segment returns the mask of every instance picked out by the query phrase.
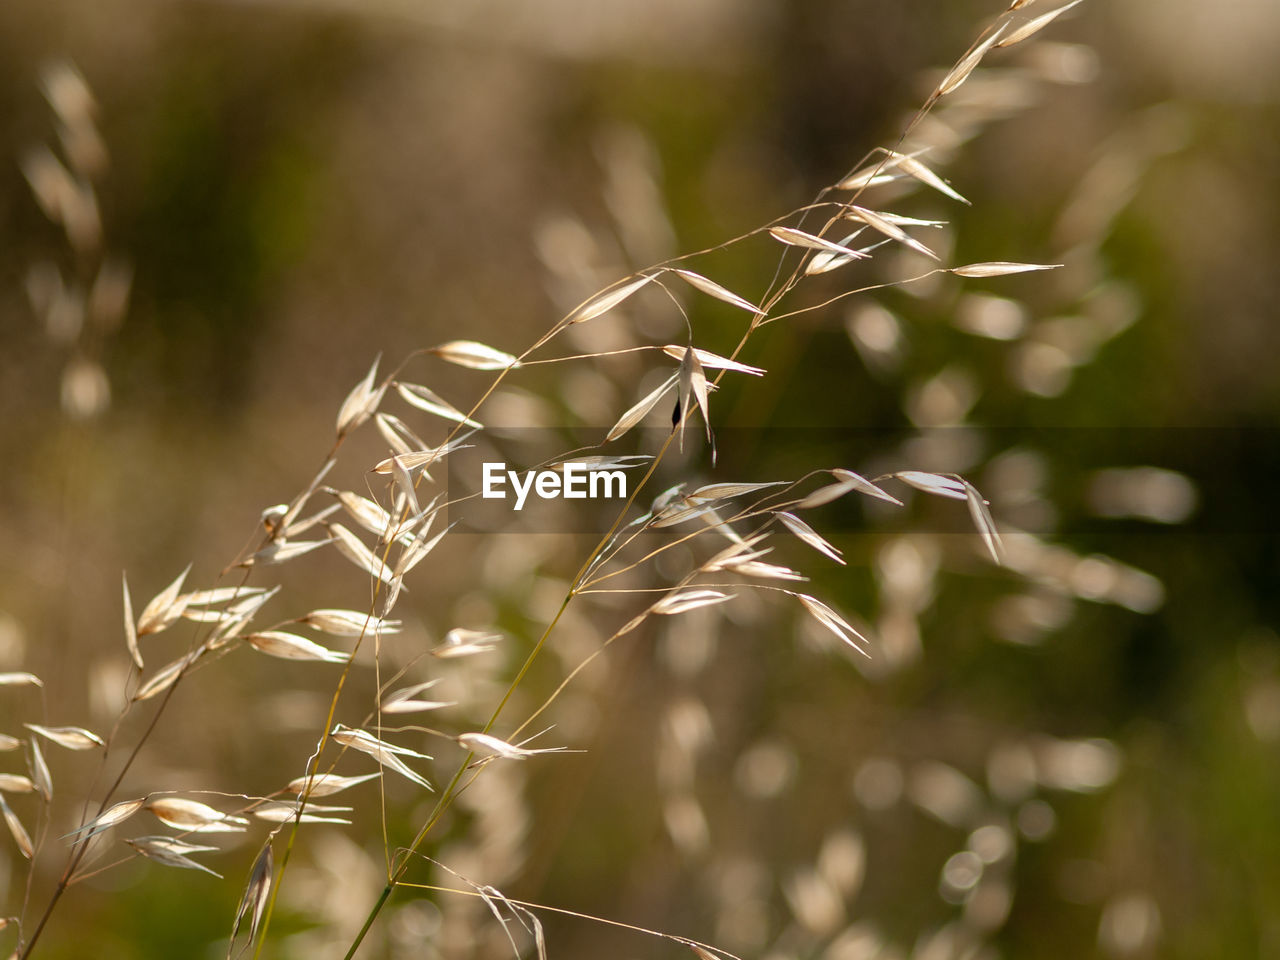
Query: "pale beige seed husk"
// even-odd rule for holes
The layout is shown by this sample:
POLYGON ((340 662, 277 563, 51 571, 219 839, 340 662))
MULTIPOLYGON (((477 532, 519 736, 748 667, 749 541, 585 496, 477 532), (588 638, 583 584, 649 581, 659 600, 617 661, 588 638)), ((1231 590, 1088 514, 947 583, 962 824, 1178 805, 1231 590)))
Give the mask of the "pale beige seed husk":
POLYGON ((145 808, 166 825, 179 830, 195 832, 243 832, 249 822, 244 818, 222 813, 216 809, 200 802, 178 797, 161 797, 146 801, 145 808))
POLYGON ((1002 564, 1004 551, 1002 542, 986 501, 972 484, 964 481, 967 502, 971 517, 995 563, 1002 564))
POLYGON ((769 228, 769 233, 777 240, 787 245, 835 253, 855 259, 865 259, 867 255, 861 252, 834 242, 794 228, 778 226, 769 228))
POLYGON ((571 313, 564 321, 565 325, 582 323, 593 319, 607 312, 627 299, 653 279, 653 275, 642 275, 642 276, 606 290, 592 297, 571 313))
POLYGON ((332 738, 339 743, 365 753, 374 758, 376 762, 430 791, 435 790, 426 779, 406 765, 396 754, 405 755, 429 759, 426 755, 385 742, 362 730, 354 730, 340 725, 332 732, 332 738))
POLYGON ((23 856, 29 860, 33 858, 34 848, 30 836, 15 813, 12 811, 2 793, 0 793, 0 811, 13 838, 23 856))
POLYGON ((385 534, 391 522, 391 516, 383 507, 370 499, 350 491, 337 491, 335 495, 343 509, 363 528, 381 537, 385 534))
POLYGON ((133 701, 143 701, 163 692, 175 683, 187 668, 198 659, 204 650, 198 649, 171 662, 162 668, 148 681, 138 688, 133 697, 133 701))
POLYGON ((49 727, 35 724, 25 723, 26 728, 67 749, 79 751, 106 746, 101 737, 83 728, 71 726, 49 727))
POLYGON ((197 862, 175 849, 172 838, 154 837, 141 837, 124 841, 147 858, 166 866, 204 871, 222 880, 222 875, 208 867, 197 862))
POLYGON ((962 277, 973 278, 984 278, 1001 276, 1026 272, 1057 269, 1061 264, 1036 264, 1012 262, 980 262, 950 269, 951 273, 962 277))
POLYGON ((251 634, 245 640, 255 649, 265 654, 282 659, 314 661, 337 663, 346 662, 350 655, 344 652, 331 650, 304 637, 283 631, 272 630, 251 634))
POLYGON ((743 560, 735 562, 731 562, 725 565, 726 569, 740 575, 764 579, 772 579, 790 581, 803 581, 809 579, 798 571, 781 565, 766 563, 755 560, 743 560))
POLYGON ((695 589, 675 592, 661 599, 650 608, 654 614, 674 615, 725 602, 736 596, 711 589, 695 589))
POLYGON ((678 375, 673 375, 624 413, 606 436, 606 441, 613 441, 623 435, 640 422, 677 383, 678 375))
POLYGON ((472 419, 425 386, 413 383, 397 382, 395 385, 398 392, 405 401, 416 408, 448 420, 479 429, 484 425, 472 419))
POLYGON ((21 746, 23 741, 18 738, 5 734, 0 734, 0 752, 8 752, 16 749, 21 746))
POLYGON ((268 902, 274 869, 272 843, 269 835, 252 868, 250 880, 243 894, 238 908, 231 938, 234 943, 246 913, 250 913, 249 943, 255 942, 262 917, 268 902))
POLYGON ((133 612, 133 608, 126 575, 122 572, 123 611, 126 646, 131 658, 139 671, 144 670, 144 662, 139 649, 137 631, 133 612))
POLYGON ((967 205, 971 202, 955 190, 949 183, 912 155, 902 156, 901 166, 904 171, 914 178, 935 190, 951 198, 967 205))
POLYGON ((864 646, 870 644, 865 638, 831 607, 811 596, 804 594, 794 594, 806 609, 815 619, 846 644, 864 656, 870 656, 864 646))
POLYGON ((716 299, 754 314, 762 314, 763 310, 721 285, 700 274, 684 269, 674 269, 673 272, 697 289, 716 299))
POLYGON ((936 261, 940 259, 936 253, 922 243, 914 239, 899 226, 893 223, 879 213, 853 204, 850 208, 850 213, 845 215, 861 220, 881 233, 917 252, 936 261))
POLYGON ((332 540, 314 540, 310 541, 272 542, 248 559, 242 566, 251 566, 259 564, 281 564, 306 554, 314 550, 329 544, 332 540))
POLYGON ((27 672, 5 672, 0 674, 0 686, 20 686, 27 685, 43 687, 44 685, 43 681, 35 675, 27 672))
POLYGON ((339 552, 352 563, 374 577, 384 582, 389 582, 394 576, 392 572, 380 558, 354 534, 340 524, 330 524, 329 531, 335 536, 334 543, 339 552))
MULTIPOLYGON (((304 823, 322 823, 350 825, 352 821, 346 818, 326 816, 321 814, 326 808, 313 804, 307 804, 303 813, 299 817, 297 804, 276 801, 270 801, 260 805, 253 810, 253 814, 256 818, 273 823, 297 822, 304 823)), ((341 810, 349 810, 352 808, 345 807, 341 810)))
POLYGON ((382 701, 381 708, 382 712, 396 714, 428 711, 456 705, 454 702, 425 700, 417 699, 418 694, 433 687, 439 682, 438 678, 410 686, 391 693, 382 701))
POLYGON ((313 797, 323 797, 335 794, 370 780, 376 779, 382 776, 380 772, 358 776, 341 776, 329 773, 297 778, 288 783, 288 789, 295 794, 313 797))
POLYGON ((29 742, 29 771, 36 790, 46 804, 51 802, 53 794, 51 775, 42 751, 36 738, 32 738, 29 742))
MULTIPOLYGON (((767 371, 762 368, 747 365, 699 348, 694 348, 694 352, 699 363, 705 368, 722 369, 758 376, 764 375, 767 371)), ((663 351, 666 355, 674 359, 683 361, 688 348, 680 345, 665 345, 663 351)))
POLYGON ((968 78, 980 63, 983 58, 998 41, 1007 27, 1007 23, 999 26, 993 32, 958 63, 953 67, 939 84, 934 93, 934 97, 944 96, 954 91, 968 78))
POLYGON ((386 634, 399 633, 401 621, 382 619, 360 611, 341 609, 325 609, 312 610, 302 617, 299 621, 313 628, 334 636, 357 637, 376 632, 386 634))
POLYGON ((136 635, 141 636, 162 631, 180 618, 185 605, 179 594, 186 577, 191 569, 189 565, 180 575, 146 605, 138 619, 136 635))
POLYGON ((460 734, 456 740, 464 749, 481 756, 509 759, 522 759, 539 754, 562 752, 564 748, 559 747, 545 748, 527 748, 514 744, 492 735, 478 732, 460 734))
POLYGON ((779 520, 798 538, 809 546, 839 563, 845 564, 842 552, 819 534, 807 523, 793 514, 784 511, 776 514, 779 520))
POLYGON ((1000 48, 1007 47, 1027 39, 1046 27, 1054 20, 1067 11, 1079 4, 1083 0, 1071 0, 1073 1, 1055 10, 1036 17, 1002 37, 995 47, 1000 48))
POLYGON ((736 497, 744 494, 756 492, 785 484, 785 480, 772 482, 738 483, 729 482, 706 485, 697 489, 688 495, 688 500, 715 501, 736 497))
POLYGON ((34 791, 35 787, 33 783, 28 777, 14 774, 0 774, 0 792, 15 793, 29 793, 34 791))
POLYGON ((501 370, 520 366, 519 360, 514 356, 479 342, 467 340, 455 340, 438 346, 427 351, 446 361, 467 368, 479 370, 501 370))
POLYGON ((898 506, 903 506, 902 502, 889 494, 876 485, 855 472, 842 468, 837 468, 832 471, 833 476, 842 481, 852 484, 858 492, 880 499, 898 506))
POLYGON ((893 474, 892 476, 923 492, 951 499, 966 500, 968 496, 965 485, 962 481, 947 476, 917 471, 903 471, 893 474))
POLYGON ((381 400, 385 387, 375 388, 375 380, 379 359, 376 357, 367 374, 350 392, 340 407, 336 422, 336 434, 341 437, 368 419, 377 408, 381 400))
POLYGON ((183 595, 186 607, 217 605, 234 600, 240 600, 259 595, 267 591, 262 587, 240 586, 220 588, 194 592, 183 595))
POLYGON ((128 819, 142 809, 146 803, 146 797, 116 803, 96 818, 64 836, 63 839, 75 838, 76 842, 91 837, 108 829, 128 819))
POLYGON ((428 445, 420 438, 399 418, 384 412, 379 412, 375 417, 375 425, 393 452, 398 454, 424 448, 428 445))
POLYGON ((684 426, 691 414, 690 399, 695 399, 702 414, 707 438, 710 442, 711 434, 707 381, 696 349, 686 349, 680 366, 679 377, 681 404, 680 431, 680 442, 682 447, 684 426))

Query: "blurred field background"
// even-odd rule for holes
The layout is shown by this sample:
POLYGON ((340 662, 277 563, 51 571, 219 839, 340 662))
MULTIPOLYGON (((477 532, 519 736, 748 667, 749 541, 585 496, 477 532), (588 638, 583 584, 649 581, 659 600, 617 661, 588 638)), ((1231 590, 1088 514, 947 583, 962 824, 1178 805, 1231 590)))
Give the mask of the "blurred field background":
MULTIPOLYGON (((877 658, 855 664, 789 612, 749 603, 719 619, 696 614, 616 647, 558 706, 549 740, 588 751, 500 769, 463 802, 430 855, 508 895, 712 942, 745 958, 879 959, 1280 956, 1280 552, 1277 548, 1280 202, 1280 9, 1262 0, 1218 6, 1181 0, 1088 0, 1040 37, 973 76, 971 114, 983 127, 944 170, 973 206, 913 195, 902 211, 954 222, 952 261, 1065 262, 1059 272, 894 292, 773 325, 741 358, 770 372, 717 396, 722 480, 769 479, 814 450, 767 457, 748 438, 812 425, 851 430, 829 464, 871 473, 879 462, 965 472, 992 501, 996 519, 1057 545, 1019 553, 1026 578, 990 567, 947 510, 886 521, 872 511, 832 514, 847 568, 794 548, 815 592, 867 625, 877 658)), ((638 267, 742 234, 802 203, 896 133, 999 4, 844 0, 413 2, 406 0, 8 0, 0 13, 0 668, 41 675, 48 721, 104 729, 119 706, 126 659, 120 624, 119 571, 144 601, 192 562, 191 587, 208 586, 253 534, 259 513, 304 486, 329 448, 337 406, 379 353, 388 368, 413 350, 463 336, 519 353, 585 295, 638 267), (93 180, 102 232, 74 251, 32 198, 29 157, 58 138, 40 78, 65 59, 88 81, 105 158, 93 180), (114 330, 72 329, 39 315, 41 263, 90 279, 104 259, 132 278, 127 310, 114 330)), ((167 788, 268 793, 300 773, 332 686, 325 669, 238 654, 187 682, 122 795, 167 788)), ((469 536, 426 564, 400 611, 399 664, 455 626, 496 626, 511 638, 504 655, 449 668, 448 683, 482 703, 516 667, 583 555, 581 538, 469 536)), ((46 957, 219 957, 261 832, 207 859, 227 881, 135 861, 71 890, 40 946, 46 957)), ((382 885, 376 790, 368 792, 351 828, 312 827, 287 881, 268 956, 338 956, 382 885)), ((641 394, 639 365, 533 369, 501 403, 514 423, 606 427, 641 394)), ((398 896, 362 957, 509 956, 503 933, 476 903, 398 896)), ((575 919, 545 915, 551 957, 679 957, 686 949, 575 919)), ((588 602, 522 693, 525 713, 632 608, 588 602)), ((335 556, 291 572, 283 616, 367 601, 359 576, 335 556)), ((624 318, 583 325, 582 350, 685 336, 657 299, 624 318)), ((777 251, 762 245, 693 266, 752 297, 772 276, 777 251)), ((690 307, 702 347, 730 349, 742 319, 701 301, 690 307)), ((417 377, 461 404, 487 378, 418 361, 417 377)), ((69 754, 50 757, 62 797, 86 791, 93 764, 69 754)), ((395 783, 391 834, 403 843, 427 809, 395 783)), ((0 891, 20 910, 26 862, 0 843, 0 891)), ((42 710, 37 694, 5 690, 0 705, 6 733, 42 710)), ((154 638, 156 665, 182 652, 177 639, 154 638)), ((19 816, 34 822, 38 799, 14 797, 19 816)))

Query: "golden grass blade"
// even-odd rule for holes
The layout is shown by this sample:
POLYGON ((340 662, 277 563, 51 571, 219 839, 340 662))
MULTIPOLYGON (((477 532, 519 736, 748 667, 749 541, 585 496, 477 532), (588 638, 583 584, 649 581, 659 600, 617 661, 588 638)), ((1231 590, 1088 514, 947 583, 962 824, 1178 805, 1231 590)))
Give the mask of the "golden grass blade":
POLYGON ((1004 48, 1025 40, 1041 30, 1064 13, 1079 4, 1083 0, 1071 0, 1073 1, 1055 10, 1036 17, 1008 33, 995 44, 995 48, 1004 48))
POLYGON ((255 649, 267 655, 282 659, 343 663, 350 659, 350 655, 344 652, 331 650, 304 637, 283 631, 270 630, 252 634, 246 637, 246 641, 255 649))
POLYGON ((642 275, 642 276, 606 290, 592 297, 576 309, 564 320, 562 325, 578 324, 591 320, 607 312, 625 300, 653 279, 653 275, 642 275))
POLYGON ((23 856, 29 860, 33 858, 34 848, 30 836, 19 819, 9 806, 2 793, 0 793, 0 811, 13 838, 23 856))
POLYGON ((996 277, 1026 272, 1058 269, 1062 264, 1038 264, 1007 262, 982 262, 958 267, 950 268, 949 272, 961 277, 974 278, 996 277))
POLYGON ((779 520, 800 540, 819 552, 844 565, 845 561, 842 552, 819 534, 807 523, 793 514, 783 511, 776 514, 779 520))
POLYGON ((754 314, 764 313, 761 309, 747 300, 708 278, 692 271, 684 269, 671 270, 698 290, 716 299, 754 314))
POLYGON ((614 426, 610 430, 606 436, 606 442, 615 440, 623 435, 640 422, 662 399, 676 384, 678 375, 673 375, 624 413, 614 426))
POLYGON ((448 362, 471 369, 482 370, 499 370, 520 367, 520 361, 514 356, 479 342, 467 340, 456 340, 431 348, 428 352, 448 362))
POLYGON ((25 727, 35 733, 67 749, 79 751, 106 746, 101 737, 83 728, 71 726, 50 727, 34 724, 24 723, 25 727))
POLYGON ((131 658, 139 671, 145 668, 138 644, 138 638, 131 598, 127 582, 127 577, 122 571, 123 613, 126 645, 131 658))

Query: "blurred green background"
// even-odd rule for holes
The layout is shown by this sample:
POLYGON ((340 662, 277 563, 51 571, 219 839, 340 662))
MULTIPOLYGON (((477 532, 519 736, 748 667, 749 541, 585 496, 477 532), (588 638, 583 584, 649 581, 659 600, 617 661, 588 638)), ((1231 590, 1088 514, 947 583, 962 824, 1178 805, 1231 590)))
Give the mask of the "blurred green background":
MULTIPOLYGON (((949 100, 929 158, 973 205, 921 193, 886 200, 898 212, 952 223, 917 234, 953 263, 1007 260, 1066 264, 1060 271, 989 280, 943 279, 849 300, 766 327, 741 356, 770 374, 732 380, 712 399, 721 463, 704 480, 773 479, 815 466, 960 471, 980 486, 1010 539, 1010 570, 985 562, 958 503, 913 503, 904 517, 840 502, 808 518, 846 553, 847 568, 781 541, 772 560, 802 567, 814 592, 867 627, 874 659, 846 656, 786 605, 752 599, 625 637, 556 706, 547 740, 588 751, 487 770, 427 851, 463 876, 516 897, 711 942, 745 958, 1277 957, 1280 947, 1280 640, 1277 635, 1280 337, 1275 322, 1280 234, 1280 8, 1260 0, 1217 7, 1188 0, 1088 0, 1023 47, 998 52, 949 100)), ((519 353, 584 296, 639 267, 741 235, 804 203, 898 133, 999 5, 857 0, 472 0, 8 0, 0 15, 0 571, 0 669, 39 673, 44 692, 11 687, 0 698, 5 733, 28 721, 108 728, 125 682, 118 576, 127 569, 137 608, 192 562, 191 587, 208 587, 254 533, 260 511, 304 487, 330 446, 336 408, 379 353, 386 371, 414 350, 462 337, 519 353), (37 202, 46 149, 93 186, 71 228, 55 226, 37 202), (73 63, 97 104, 81 102, 56 63, 73 63)), ((301 773, 337 674, 239 652, 183 686, 120 796, 179 789, 264 795, 301 773)), ((466 538, 420 567, 387 663, 399 668, 456 625, 504 631, 502 655, 409 669, 415 679, 441 674, 468 716, 439 720, 452 733, 479 723, 558 603, 589 540, 517 534, 466 538)), ((44 957, 220 957, 262 827, 205 859, 228 880, 131 861, 72 889, 40 943, 44 957)), ((267 956, 339 956, 382 884, 378 791, 363 787, 350 828, 310 827, 287 880, 267 956)), ((648 356, 525 370, 491 416, 514 424, 607 427, 655 382, 648 356)), ((362 957, 509 956, 502 929, 470 898, 398 895, 362 957)), ((624 596, 582 601, 515 704, 525 715, 637 608, 624 596)), ((648 291, 618 315, 581 326, 561 354, 686 339, 671 302, 648 291)), ((25 921, 45 903, 95 764, 49 747, 57 793, 25 921)), ((551 957, 680 957, 687 947, 544 913, 551 957)), ((368 602, 360 576, 334 556, 287 572, 277 618, 368 602)), ((753 300, 773 277, 779 249, 760 238, 689 264, 753 300)), ((686 297, 698 345, 728 353, 744 324, 730 306, 686 297)), ((815 277, 790 308, 919 267, 889 248, 866 273, 815 277)), ((412 375, 461 405, 479 396, 487 376, 415 359, 412 375)), ((429 807, 404 784, 388 784, 390 841, 406 843, 429 807)), ((8 914, 22 911, 27 865, 7 838, 0 853, 8 914)), ((182 653, 182 637, 146 639, 149 669, 182 653)), ((353 459, 329 481, 363 493, 363 469, 353 459)), ((29 829, 44 818, 36 797, 9 798, 29 829)), ((432 740, 438 781, 458 758, 432 740)), ((457 885, 424 861, 413 879, 457 885)), ((374 695, 367 669, 352 697, 374 695)), ((369 437, 356 456, 384 456, 369 437)))

